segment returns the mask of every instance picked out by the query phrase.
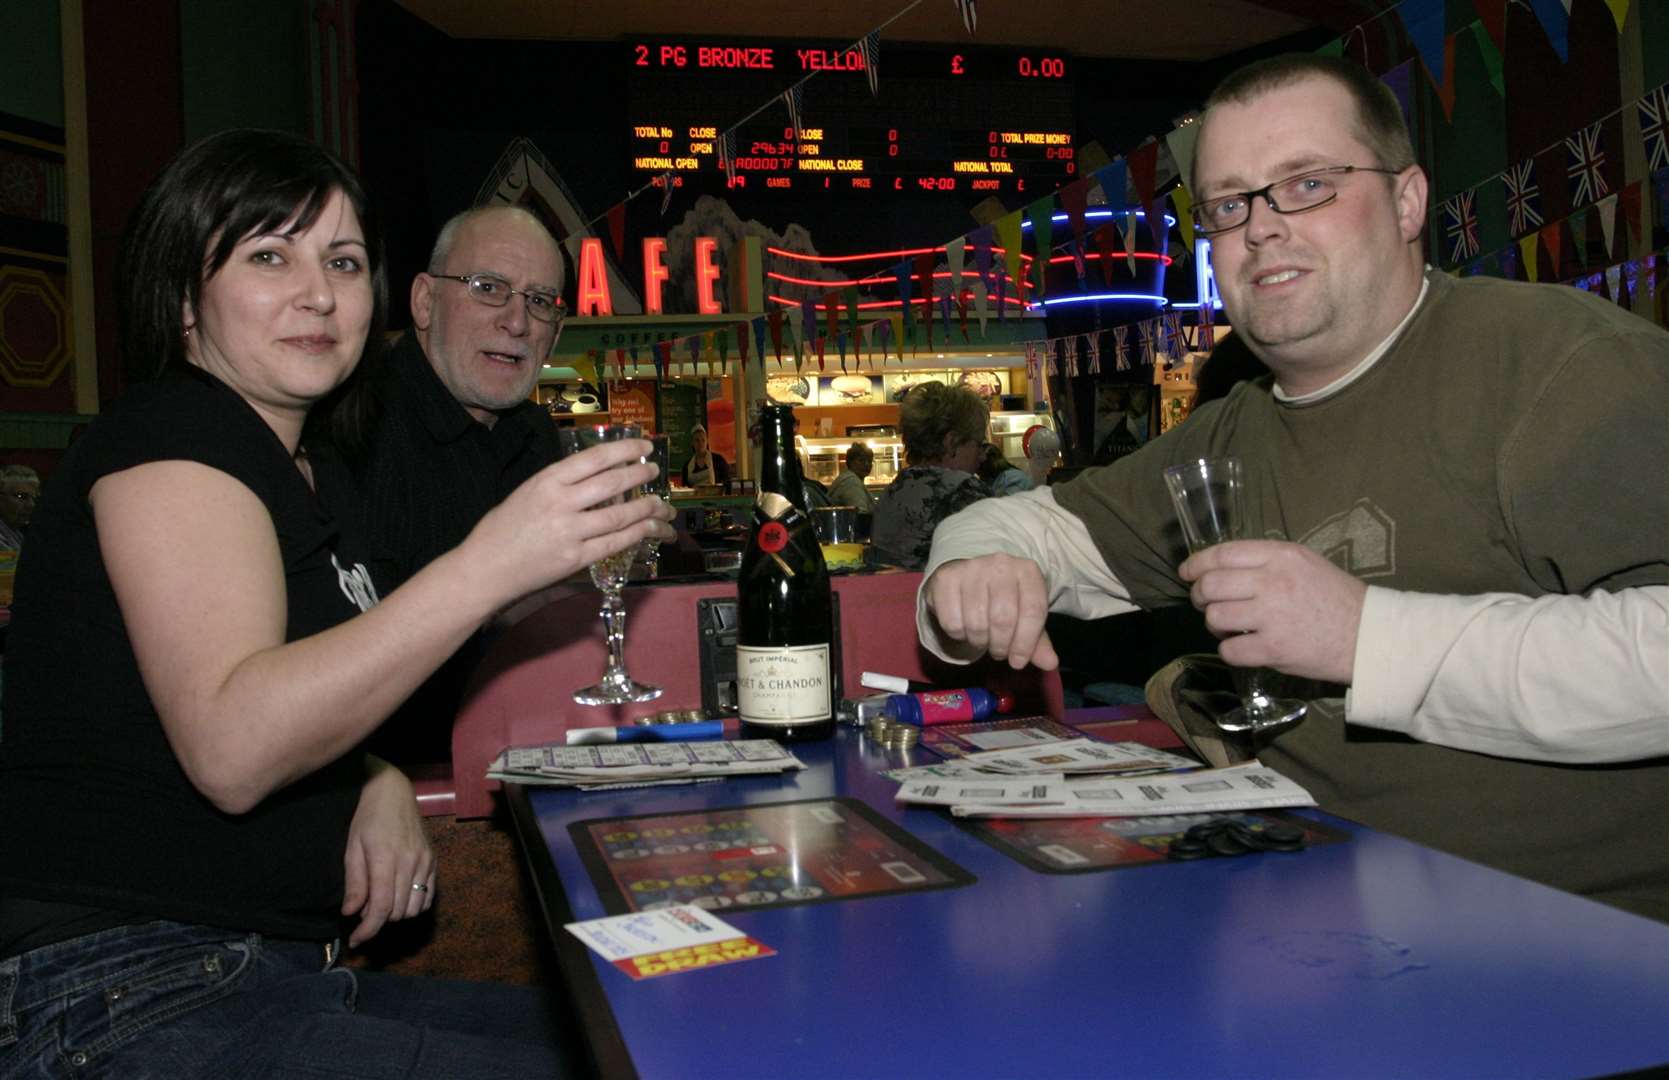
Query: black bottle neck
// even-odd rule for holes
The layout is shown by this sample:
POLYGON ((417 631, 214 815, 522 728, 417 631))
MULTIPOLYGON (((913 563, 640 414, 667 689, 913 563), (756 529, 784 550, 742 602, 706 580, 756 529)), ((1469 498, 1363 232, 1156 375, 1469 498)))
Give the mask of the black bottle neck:
POLYGON ((768 405, 761 412, 761 463, 759 481, 759 492, 775 492, 787 498, 803 513, 807 512, 802 473, 794 444, 794 420, 792 407, 784 405, 768 405))

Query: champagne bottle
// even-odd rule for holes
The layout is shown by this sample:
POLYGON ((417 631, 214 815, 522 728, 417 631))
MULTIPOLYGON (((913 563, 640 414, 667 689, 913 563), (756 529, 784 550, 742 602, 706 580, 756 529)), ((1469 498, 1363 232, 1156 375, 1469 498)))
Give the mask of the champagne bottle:
POLYGON ((834 730, 834 692, 831 668, 832 602, 828 574, 813 523, 805 510, 799 464, 793 448, 793 418, 790 406, 767 405, 762 417, 763 465, 750 535, 738 577, 737 678, 739 713, 743 737, 801 741, 829 738, 834 730))

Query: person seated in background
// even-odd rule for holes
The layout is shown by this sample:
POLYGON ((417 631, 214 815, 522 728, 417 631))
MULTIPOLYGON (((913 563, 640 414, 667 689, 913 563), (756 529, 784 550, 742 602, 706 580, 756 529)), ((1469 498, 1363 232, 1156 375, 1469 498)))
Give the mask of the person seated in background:
POLYGON ((909 389, 900 406, 900 428, 907 464, 888 486, 875 513, 872 531, 872 550, 875 561, 919 570, 927 561, 934 530, 941 521, 974 502, 991 496, 991 489, 975 473, 988 437, 989 415, 985 402, 971 389, 930 380, 909 389))
POLYGON ((995 495, 1000 496, 1033 489, 1034 485, 1029 475, 1007 459, 997 445, 988 442, 983 448, 981 459, 976 471, 979 478, 987 483, 995 495))
MULTIPOLYGON (((1050 608, 1085 617, 1192 602, 1218 639, 1221 661, 1311 681, 1309 715, 1248 749, 1310 791, 1325 809, 1481 863, 1669 921, 1669 846, 1643 837, 1641 823, 1669 819, 1669 491, 1669 335, 1649 321, 1572 287, 1445 275, 1423 264, 1428 189, 1394 93, 1354 61, 1299 53, 1256 63, 1229 76, 1207 102, 1192 164, 1196 223, 1212 240, 1213 267, 1234 332, 1271 373, 1239 384, 1133 454, 1058 486, 971 508, 938 528, 921 595, 917 629, 930 650, 965 662, 985 652, 1016 667, 1057 663, 1043 623, 1050 608), (1242 538, 1187 555, 1161 473, 1176 462, 1238 455, 1247 479, 1242 538)), ((1188 716, 1182 695, 1155 704, 1188 716)))
POLYGON ((726 486, 730 479, 729 463, 720 455, 710 449, 708 433, 702 425, 696 424, 690 431, 691 452, 682 469, 681 482, 684 487, 713 486, 726 486))
POLYGON ((15 551, 20 550, 40 494, 40 478, 33 468, 18 464, 9 464, 0 469, 0 548, 15 551))
MULTIPOLYGON (((365 537, 367 569, 379 594, 386 595, 461 542, 491 509, 558 456, 554 421, 531 397, 542 365, 557 341, 564 321, 562 261, 555 241, 535 217, 519 207, 465 209, 440 228, 424 271, 415 276, 407 293, 413 327, 399 339, 367 388, 369 420, 363 450, 350 460, 326 446, 313 459, 319 497, 329 511, 365 537)), ((408 698, 369 743, 373 753, 404 766, 450 761, 452 725, 470 675, 484 652, 490 631, 472 635, 408 698)))
POLYGON ((448 551, 379 601, 359 540, 314 499, 312 463, 318 447, 354 445, 387 301, 382 245, 359 179, 315 144, 283 132, 225 131, 186 148, 148 189, 124 236, 119 274, 124 355, 154 357, 167 374, 107 408, 66 454, 36 514, 13 615, 0 756, 0 1072, 86 1075, 212 1077, 329 1073, 354 1076, 567 1075, 581 1051, 559 999, 541 988, 456 982, 336 968, 340 933, 352 948, 433 903, 438 875, 410 784, 399 770, 362 752, 364 738, 479 625, 515 598, 669 530, 670 507, 652 498, 592 511, 599 500, 652 478, 648 441, 622 442, 571 457, 535 474, 448 551))
POLYGON ((868 512, 874 510, 874 499, 867 490, 863 481, 872 473, 874 458, 873 450, 864 442, 853 442, 844 455, 844 467, 828 491, 831 505, 854 507, 861 511, 868 512))

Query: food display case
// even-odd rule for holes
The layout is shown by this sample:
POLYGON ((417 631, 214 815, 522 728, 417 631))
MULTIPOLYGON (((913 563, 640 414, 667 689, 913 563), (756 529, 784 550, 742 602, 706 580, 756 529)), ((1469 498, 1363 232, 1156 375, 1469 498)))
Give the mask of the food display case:
POLYGON ((865 442, 874 452, 874 466, 864 485, 873 495, 886 487, 903 467, 903 444, 898 436, 847 436, 838 437, 814 437, 796 436, 796 449, 802 452, 808 478, 828 486, 834 482, 843 467, 845 453, 855 440, 865 442))
POLYGON ((1051 431, 1055 431, 1055 423, 1051 413, 1040 411, 992 411, 991 416, 991 439, 1001 450, 1005 458, 1018 467, 1024 469, 1028 464, 1023 448, 1024 434, 1034 426, 1040 425, 1051 431))

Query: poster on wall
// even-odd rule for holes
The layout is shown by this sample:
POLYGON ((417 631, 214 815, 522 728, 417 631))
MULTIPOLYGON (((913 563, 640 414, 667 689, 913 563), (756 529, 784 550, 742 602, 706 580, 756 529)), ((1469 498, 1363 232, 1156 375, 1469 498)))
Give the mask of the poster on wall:
POLYGON ((818 383, 814 376, 795 373, 773 373, 766 376, 766 394, 773 402, 798 406, 803 405, 814 405, 818 403, 818 383))
POLYGON ((886 399, 882 377, 859 374, 843 374, 841 375, 820 377, 818 381, 817 400, 820 405, 870 405, 883 404, 886 399))
POLYGON ((607 412, 609 407, 607 399, 597 386, 586 382, 556 383, 541 383, 538 388, 538 401, 555 417, 579 416, 607 412))
POLYGON ((623 425, 634 425, 642 428, 645 434, 657 434, 655 411, 654 384, 646 381, 630 380, 612 380, 607 383, 611 423, 623 425))
POLYGON ((958 371, 920 371, 889 373, 884 376, 886 402, 895 404, 900 403, 907 392, 915 386, 928 382, 953 383, 965 386, 975 391, 992 408, 1000 396, 1010 392, 1010 377, 1007 369, 967 369, 958 371))

